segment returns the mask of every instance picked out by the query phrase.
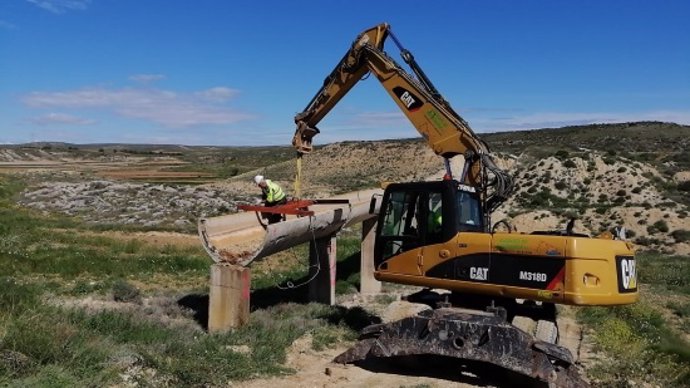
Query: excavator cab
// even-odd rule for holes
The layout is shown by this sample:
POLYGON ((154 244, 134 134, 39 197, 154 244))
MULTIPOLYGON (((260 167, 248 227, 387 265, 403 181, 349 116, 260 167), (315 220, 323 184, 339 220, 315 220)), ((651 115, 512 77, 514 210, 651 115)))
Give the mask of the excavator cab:
POLYGON ((384 192, 379 219, 375 249, 375 265, 377 266, 392 257, 416 248, 446 242, 454 238, 458 232, 482 232, 486 230, 480 197, 475 189, 452 180, 446 180, 435 182, 421 182, 390 184, 384 192))

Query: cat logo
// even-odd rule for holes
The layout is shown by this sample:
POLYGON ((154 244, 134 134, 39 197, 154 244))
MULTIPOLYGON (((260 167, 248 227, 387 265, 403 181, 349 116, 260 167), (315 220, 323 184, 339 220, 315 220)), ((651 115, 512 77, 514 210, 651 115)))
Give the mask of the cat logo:
POLYGON ((633 256, 616 256, 616 264, 618 276, 618 291, 622 293, 635 292, 637 291, 637 279, 636 262, 633 256))
POLYGON ((401 96, 400 99, 406 106, 409 109, 411 105, 415 102, 415 100, 409 92, 405 91, 401 96))
POLYGON ((470 270, 470 278, 474 280, 481 280, 485 281, 488 280, 488 268, 486 267, 471 267, 470 270))
POLYGON ((411 92, 402 87, 398 86, 393 88, 394 94, 398 97, 400 101, 409 111, 413 112, 420 108, 423 104, 420 98, 415 95, 411 92))
POLYGON ((635 259, 631 258, 622 258, 620 261, 620 283, 624 290, 634 290, 637 288, 636 277, 636 266, 635 259))

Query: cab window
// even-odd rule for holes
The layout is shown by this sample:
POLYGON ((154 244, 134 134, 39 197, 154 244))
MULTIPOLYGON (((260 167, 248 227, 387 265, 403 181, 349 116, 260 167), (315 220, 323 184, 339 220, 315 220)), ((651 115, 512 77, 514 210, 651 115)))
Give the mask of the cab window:
POLYGON ((483 231, 483 218, 481 212, 481 205, 479 199, 476 194, 459 190, 456 197, 457 199, 457 208, 458 212, 457 223, 458 232, 467 231, 483 231))
POLYGON ((393 192, 386 207, 383 221, 381 237, 383 244, 383 257, 384 259, 421 245, 419 218, 421 207, 421 193, 413 192, 393 192))

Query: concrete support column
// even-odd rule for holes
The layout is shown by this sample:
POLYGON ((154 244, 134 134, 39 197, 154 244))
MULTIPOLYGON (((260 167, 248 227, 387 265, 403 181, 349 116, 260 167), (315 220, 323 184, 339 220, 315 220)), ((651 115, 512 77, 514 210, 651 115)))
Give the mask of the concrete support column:
POLYGON ((309 255, 309 278, 315 277, 309 284, 309 300, 315 302, 331 305, 335 304, 336 265, 336 239, 333 235, 332 237, 318 238, 310 242, 309 255))
POLYGON ((381 292, 381 282, 374 278, 374 272, 375 268, 374 261, 374 253, 375 237, 377 222, 377 218, 374 218, 363 221, 362 226, 361 259, 361 266, 360 293, 366 295, 377 294, 381 292))
POLYGON ((208 331, 211 333, 223 333, 227 332, 231 329, 241 327, 249 322, 250 304, 250 294, 251 272, 249 268, 231 265, 226 263, 219 263, 211 266, 211 271, 209 301, 208 331))

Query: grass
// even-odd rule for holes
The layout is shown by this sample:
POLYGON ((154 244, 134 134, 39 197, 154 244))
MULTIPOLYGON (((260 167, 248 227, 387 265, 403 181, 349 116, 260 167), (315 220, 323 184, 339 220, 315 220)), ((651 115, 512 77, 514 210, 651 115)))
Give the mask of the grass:
MULTIPOLYGON (((190 294, 207 285, 210 262, 200 247, 153 246, 137 239, 114 239, 82 233, 84 225, 74 218, 48 216, 14 206, 14 200, 23 187, 21 180, 0 176, 0 267, 3 275, 0 282, 0 363, 0 386, 105 386, 122 384, 124 380, 141 385, 214 386, 256 377, 288 374, 294 372, 283 366, 287 350, 294 340, 306 334, 312 334, 312 347, 317 350, 334 346, 342 341, 355 339, 357 330, 377 320, 363 310, 313 304, 281 303, 253 308, 249 325, 222 335, 210 335, 189 318, 181 325, 178 318, 196 315, 176 300, 182 295, 190 294), (170 304, 160 313, 145 299, 169 294, 170 304), (85 296, 104 302, 85 308, 85 296), (187 288, 163 291, 171 285, 184 284, 187 288), (247 346, 250 351, 237 351, 237 345, 247 346), (83 303, 61 303, 75 299, 83 303)), ((252 282, 256 292, 274 292, 276 274, 282 279, 294 279, 306 275, 307 246, 294 248, 292 258, 276 272, 257 271, 252 282)), ((338 240, 339 262, 358 260, 359 242, 353 237, 338 240)), ((356 283, 352 275, 346 281, 348 293, 356 283)))
POLYGON ((597 349, 608 355, 588 372, 598 385, 607 386, 628 386, 632 383, 637 384, 645 383, 666 386, 688 386, 690 382, 690 345, 681 334, 690 326, 690 305, 677 302, 677 297, 684 301, 690 294, 688 284, 688 274, 690 274, 690 257, 666 256, 654 253, 638 254, 638 260, 641 300, 637 304, 615 307, 591 307, 580 309, 578 313, 578 320, 592 329, 593 339, 597 349), (664 309, 668 309, 679 318, 676 324, 664 318, 664 309))
POLYGON ((43 215, 37 212, 16 207, 12 200, 23 187, 20 181, 0 177, 0 204, 6 204, 0 208, 0 265, 3 269, 3 274, 11 276, 29 276, 33 274, 53 275, 63 279, 87 278, 95 280, 105 278, 128 278, 145 279, 152 274, 166 273, 172 275, 206 274, 208 270, 208 260, 203 253, 201 247, 181 248, 158 247, 147 245, 136 239, 120 240, 97 236, 90 236, 79 233, 83 226, 78 219, 73 218, 43 215))
MULTIPOLYGON (((13 312, 1 321, 3 335, 0 350, 0 385, 11 383, 21 386, 30 382, 49 381, 57 375, 68 385, 106 385, 116 383, 121 373, 133 373, 135 365, 155 370, 157 376, 172 385, 190 386, 221 385, 230 380, 241 380, 260 375, 278 375, 292 372, 283 366, 287 349, 294 340, 313 330, 320 346, 332 343, 342 337, 352 338, 355 332, 344 323, 346 315, 334 307, 312 304, 305 305, 285 304, 253 312, 249 325, 224 335, 210 335, 198 330, 176 328, 123 311, 103 311, 89 312, 78 309, 63 308, 45 304, 32 297, 3 299, 3 306, 13 312), (249 353, 233 351, 233 345, 249 345, 249 353), (13 355, 17 362, 7 362, 7 355, 13 355)), ((13 295, 35 295, 34 293, 24 294, 26 287, 12 282, 14 288, 13 295)))
POLYGON ((671 256, 654 253, 647 253, 638 255, 640 269, 639 274, 639 280, 644 283, 654 285, 666 292, 672 292, 686 295, 690 295, 690 258, 686 256, 671 256))
MULTIPOLYGON (((156 371, 156 377, 170 385, 184 386, 223 385, 231 380, 241 380, 262 375, 279 375, 293 372, 283 366, 287 349, 297 338, 312 332, 314 350, 330 347, 344 339, 351 340, 356 336, 356 330, 375 321, 363 310, 313 304, 281 304, 252 312, 249 325, 224 335, 210 335, 198 329, 173 327, 149 318, 144 318, 132 312, 104 310, 91 311, 56 306, 42 302, 39 297, 41 293, 37 285, 28 285, 6 278, 1 281, 5 291, 0 298, 0 307, 9 313, 0 319, 0 385, 13 384, 18 386, 41 385, 47 381, 60 381, 68 385, 89 386, 116 384, 121 374, 135 373, 138 366, 156 371), (248 345, 248 353, 232 350, 238 345, 248 345)), ((132 378, 146 385, 152 382, 135 374, 132 378)))

